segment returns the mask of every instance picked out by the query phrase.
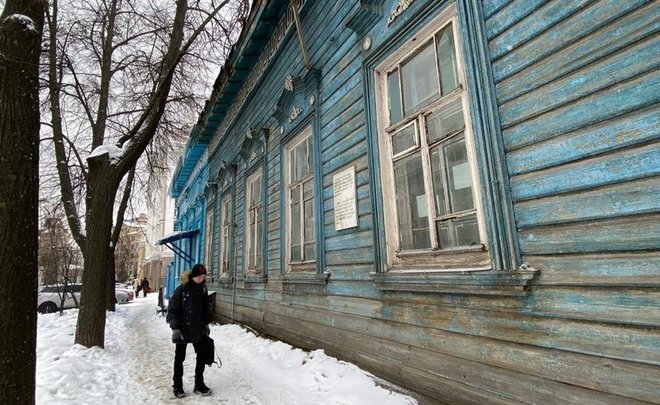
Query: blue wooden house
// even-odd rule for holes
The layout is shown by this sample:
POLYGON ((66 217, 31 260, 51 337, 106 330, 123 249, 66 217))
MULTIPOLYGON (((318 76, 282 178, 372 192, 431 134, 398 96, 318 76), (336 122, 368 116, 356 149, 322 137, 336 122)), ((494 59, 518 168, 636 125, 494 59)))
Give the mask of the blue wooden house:
POLYGON ((585 404, 660 403, 660 71, 660 2, 641 0, 345 0, 254 1, 247 24, 221 73, 191 138, 170 191, 177 199, 179 226, 195 258, 206 263, 213 273, 217 321, 243 323, 302 348, 321 348, 415 392, 427 403, 574 403, 585 404))
POLYGON ((207 204, 204 198, 206 189, 208 192, 208 169, 206 153, 206 144, 198 142, 197 138, 191 137, 187 143, 175 170, 169 193, 175 200, 175 221, 173 233, 165 236, 156 243, 169 247, 175 254, 172 265, 168 267, 168 273, 166 277, 164 294, 167 299, 179 284, 181 273, 186 270, 190 270, 194 264, 205 261, 208 255, 204 235, 212 229, 212 225, 207 228, 207 204))

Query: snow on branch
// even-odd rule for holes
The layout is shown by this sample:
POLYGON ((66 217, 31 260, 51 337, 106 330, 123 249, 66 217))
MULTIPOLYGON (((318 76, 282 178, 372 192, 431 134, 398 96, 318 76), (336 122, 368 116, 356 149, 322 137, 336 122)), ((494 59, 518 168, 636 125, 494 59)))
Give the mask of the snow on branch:
POLYGON ((18 24, 23 26, 23 29, 27 31, 31 31, 37 34, 37 30, 33 20, 29 17, 25 15, 21 14, 13 14, 8 16, 5 20, 7 22, 14 22, 18 24))
POLYGON ((125 150, 114 145, 101 145, 93 150, 87 158, 87 160, 107 154, 111 163, 118 161, 122 156, 125 150))

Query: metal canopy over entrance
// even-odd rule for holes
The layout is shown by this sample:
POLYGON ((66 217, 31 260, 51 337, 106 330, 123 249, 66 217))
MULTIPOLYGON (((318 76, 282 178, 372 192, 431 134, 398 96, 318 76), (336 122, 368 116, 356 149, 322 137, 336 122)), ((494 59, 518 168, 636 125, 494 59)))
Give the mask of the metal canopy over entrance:
MULTIPOLYGON (((164 245, 174 252, 178 256, 184 260, 192 265, 196 262, 193 257, 185 250, 175 244, 177 242, 183 239, 191 239, 199 233, 199 229, 192 229, 194 230, 182 231, 178 231, 168 235, 157 241, 156 245, 164 245)), ((191 251, 192 246, 189 247, 188 251, 191 251)))

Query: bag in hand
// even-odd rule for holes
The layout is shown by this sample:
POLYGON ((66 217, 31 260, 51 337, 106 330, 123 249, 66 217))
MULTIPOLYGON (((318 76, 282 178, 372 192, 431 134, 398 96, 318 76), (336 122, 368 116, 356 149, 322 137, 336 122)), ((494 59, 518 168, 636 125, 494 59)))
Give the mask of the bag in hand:
POLYGON ((207 336, 200 342, 199 349, 197 355, 206 365, 211 366, 215 361, 214 356, 215 358, 215 353, 214 340, 207 336))

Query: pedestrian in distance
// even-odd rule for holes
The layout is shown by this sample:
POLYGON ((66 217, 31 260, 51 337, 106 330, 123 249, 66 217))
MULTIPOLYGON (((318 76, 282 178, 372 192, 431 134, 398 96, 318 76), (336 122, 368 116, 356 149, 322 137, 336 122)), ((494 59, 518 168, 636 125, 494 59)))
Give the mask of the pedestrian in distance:
POLYGON ((146 277, 142 279, 141 286, 143 293, 143 297, 146 297, 148 292, 150 292, 149 283, 148 279, 146 277))
POLYGON ((137 276, 136 279, 134 281, 133 285, 135 292, 135 298, 138 298, 141 288, 141 281, 137 276))
POLYGON ((174 291, 168 305, 167 321, 172 331, 172 342, 176 344, 173 372, 173 390, 175 397, 180 398, 185 396, 182 380, 183 374, 183 365, 186 355, 187 344, 192 342, 196 355, 195 378, 194 393, 207 396, 212 394, 212 390, 205 385, 203 376, 205 365, 204 360, 201 355, 204 351, 210 333, 209 324, 211 320, 211 312, 208 303, 208 293, 206 283, 206 267, 202 264, 195 264, 191 271, 184 272, 181 276, 181 283, 174 291))

